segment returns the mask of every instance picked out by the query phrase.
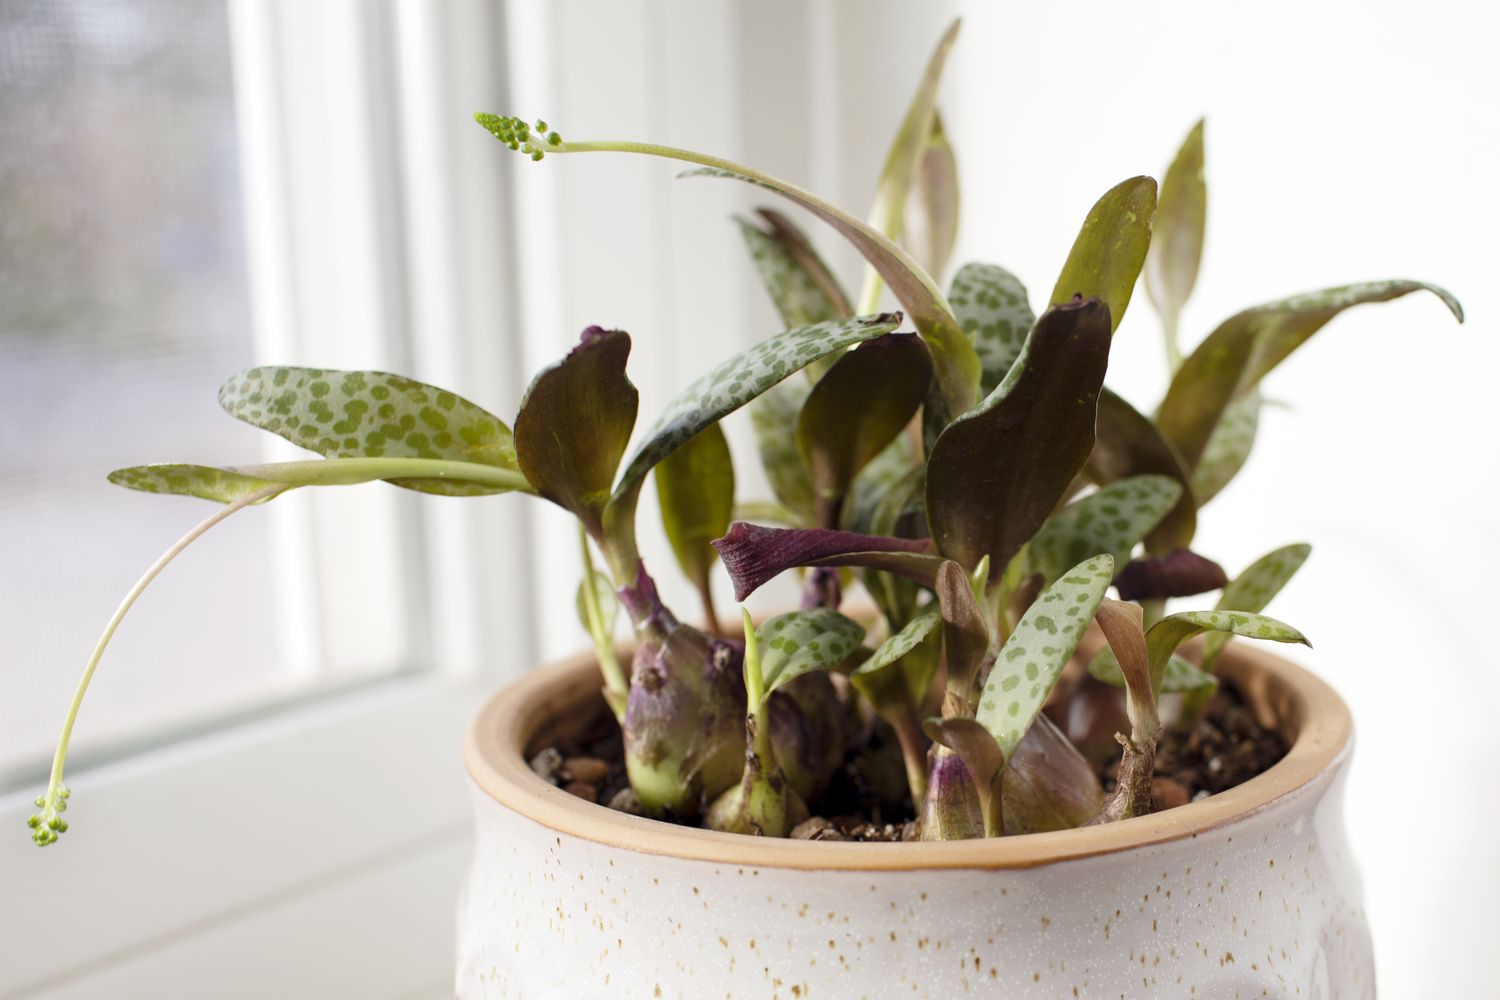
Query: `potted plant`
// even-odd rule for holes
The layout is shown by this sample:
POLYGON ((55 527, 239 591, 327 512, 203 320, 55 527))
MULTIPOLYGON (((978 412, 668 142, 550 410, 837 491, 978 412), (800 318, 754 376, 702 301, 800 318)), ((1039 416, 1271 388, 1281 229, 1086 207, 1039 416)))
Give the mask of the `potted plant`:
POLYGON ((1198 511, 1239 471, 1253 443, 1263 377, 1345 308, 1429 289, 1463 318, 1449 293, 1419 281, 1381 281, 1303 294, 1236 313, 1182 357, 1176 319, 1196 280, 1206 219, 1202 123, 1191 131, 1161 182, 1136 176, 1107 191, 1090 210, 1039 318, 1018 278, 995 265, 967 263, 940 289, 957 223, 957 173, 935 98, 956 23, 940 41, 895 137, 867 223, 783 181, 718 157, 633 142, 570 142, 544 123, 480 113, 478 124, 534 161, 556 153, 611 151, 661 156, 773 190, 835 228, 870 264, 853 301, 793 222, 771 209, 739 227, 787 330, 731 358, 684 390, 631 447, 639 398, 626 373, 630 335, 592 326, 569 354, 534 377, 512 426, 454 393, 392 374, 271 366, 233 376, 218 395, 228 413, 319 453, 321 459, 253 466, 138 465, 110 475, 127 488, 208 498, 223 505, 150 568, 108 624, 71 705, 31 835, 45 846, 67 829, 63 766, 76 710, 120 617, 175 554, 228 515, 296 488, 378 482, 441 496, 535 495, 572 512, 580 530, 579 615, 594 645, 591 654, 538 670, 487 703, 464 741, 478 819, 477 854, 462 898, 458 985, 461 996, 948 996, 985 987, 1012 996, 1374 994, 1369 943, 1339 815, 1351 720, 1335 692, 1291 663, 1230 638, 1307 642, 1300 631, 1262 613, 1310 553, 1305 544, 1280 547, 1232 577, 1192 547, 1198 511), (1155 415, 1145 415, 1103 386, 1113 337, 1142 270, 1165 331, 1172 382, 1155 415), (702 596, 701 628, 666 608, 636 546, 636 506, 651 476, 676 560, 702 596), (783 572, 803 572, 801 608, 724 628, 708 583, 720 558, 740 599, 783 572), (732 461, 719 421, 748 406, 776 501, 735 508, 732 461), (1215 592, 1212 607, 1168 613, 1166 601, 1215 592), (617 648, 614 621, 624 609, 634 641, 617 648), (870 601, 849 607, 843 591, 858 581, 870 601), (903 312, 877 311, 885 287, 903 312))

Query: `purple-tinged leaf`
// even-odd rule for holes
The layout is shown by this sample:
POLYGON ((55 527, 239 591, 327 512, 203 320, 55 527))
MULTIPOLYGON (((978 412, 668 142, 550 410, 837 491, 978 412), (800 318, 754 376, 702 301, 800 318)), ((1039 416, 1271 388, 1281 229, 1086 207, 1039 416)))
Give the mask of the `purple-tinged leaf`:
POLYGON ((920 160, 906 214, 906 244, 920 265, 931 275, 939 278, 946 268, 956 241, 959 217, 959 180, 955 155, 944 128, 941 114, 935 111, 930 132, 920 160))
POLYGON ((1108 822, 1149 813, 1152 807, 1152 787, 1156 746, 1161 729, 1156 706, 1156 688, 1153 683, 1147 641, 1143 631, 1143 612, 1137 604, 1105 600, 1098 609, 1095 616, 1120 669, 1127 689, 1127 712, 1131 725, 1129 738, 1122 738, 1123 755, 1116 788, 1094 822, 1108 822))
POLYGON ((1005 757, 991 732, 970 717, 930 718, 923 723, 924 731, 930 739, 953 752, 967 768, 977 793, 986 837, 1000 836, 1003 831, 1002 798, 1002 779, 1005 757))
POLYGON ((788 569, 805 566, 850 566, 875 568, 899 574, 929 585, 933 584, 943 560, 928 553, 929 544, 924 540, 902 539, 823 529, 786 529, 736 522, 725 536, 713 542, 734 584, 736 600, 742 601, 762 585, 788 569))
POLYGON ((1150 244, 1152 221, 1156 211, 1157 184, 1153 177, 1139 176, 1120 183, 1106 192, 1090 210, 1075 241, 1052 293, 1050 303, 1054 307, 1068 303, 1076 296, 1097 297, 1108 306, 1111 330, 1117 329, 1126 311, 1150 244))
POLYGON ((1016 363, 999 387, 980 405, 942 430, 928 461, 926 495, 929 524, 939 552, 972 570, 988 554, 992 577, 998 576, 1057 506, 1094 448, 1097 403, 1105 372, 1111 337, 1108 308, 1096 298, 1052 308, 1038 321, 1016 363))
POLYGON ((1107 388, 1100 392, 1095 445, 1084 470, 1088 478, 1102 486, 1132 476, 1151 474, 1169 476, 1182 486, 1182 494, 1177 503, 1147 536, 1147 549, 1153 552, 1185 547, 1190 544, 1196 530, 1196 502, 1187 468, 1173 446, 1149 419, 1107 388))
POLYGON ((1191 596, 1221 588, 1228 582, 1227 575, 1219 564, 1187 549, 1178 549, 1161 555, 1144 557, 1133 561, 1124 567, 1115 578, 1114 584, 1122 600, 1139 601, 1191 596))
POLYGON ((1045 714, 1039 716, 1023 737, 1005 766, 1001 783, 1005 835, 1049 832, 1081 826, 1098 813, 1104 802, 1104 793, 1093 766, 1045 714))
POLYGON ((968 576, 958 563, 950 560, 943 563, 937 575, 936 590, 943 621, 944 645, 948 674, 948 693, 957 700, 958 708, 967 713, 973 684, 988 662, 994 639, 984 613, 975 596, 968 576))
POLYGON ((931 380, 931 367, 927 350, 918 336, 890 334, 868 341, 841 356, 814 386, 795 425, 798 448, 811 474, 823 515, 819 518, 821 526, 830 527, 837 523, 837 514, 858 473, 897 437, 921 406, 931 380))
POLYGON ((538 374, 525 393, 515 424, 516 451, 520 467, 541 495, 573 513, 597 536, 602 531, 602 514, 610 495, 610 487, 634 426, 639 394, 624 372, 631 345, 629 334, 590 326, 583 334, 578 345, 561 361, 538 374))
POLYGON ((1176 446, 1188 468, 1195 469, 1204 456, 1209 441, 1232 403, 1255 389, 1261 379, 1328 322, 1353 305, 1393 300, 1418 290, 1427 290, 1438 296, 1461 323, 1463 319, 1462 307, 1450 293, 1434 285, 1413 280, 1387 280, 1319 290, 1244 310, 1219 325, 1184 362, 1174 376, 1158 414, 1158 427, 1176 446))

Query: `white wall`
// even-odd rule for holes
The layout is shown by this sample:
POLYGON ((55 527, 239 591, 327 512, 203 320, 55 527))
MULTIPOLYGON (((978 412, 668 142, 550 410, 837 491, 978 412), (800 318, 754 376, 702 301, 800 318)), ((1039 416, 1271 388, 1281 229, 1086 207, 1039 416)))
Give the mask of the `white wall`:
MULTIPOLYGON (((1464 300, 1470 321, 1460 329, 1430 296, 1359 309, 1334 322, 1266 383, 1273 399, 1250 467, 1204 515, 1199 545, 1235 571, 1269 548, 1299 539, 1315 543, 1313 559, 1271 610, 1309 633, 1318 648, 1299 657, 1337 685, 1354 708, 1360 740, 1347 815, 1363 863, 1384 991, 1391 996, 1480 996, 1489 980, 1479 965, 1487 899, 1476 887, 1500 884, 1500 857, 1488 846, 1499 814, 1488 769, 1500 745, 1490 720, 1500 683, 1482 602, 1500 550, 1491 492, 1500 482, 1490 390, 1500 359, 1491 287, 1500 143, 1492 14, 1458 0, 1427 3, 1088 4, 846 2, 812 4, 512 4, 551 36, 559 60, 526 78, 532 96, 517 113, 548 115, 568 137, 638 137, 727 153, 783 173, 863 214, 884 149, 931 43, 954 11, 966 17, 941 101, 966 184, 958 260, 989 259, 1017 271, 1038 298, 1046 294, 1087 207, 1111 184, 1135 173, 1159 173, 1196 117, 1208 115, 1209 236, 1204 269, 1183 323, 1189 345, 1239 307, 1324 285, 1387 277, 1418 277, 1446 285, 1464 300)), ((557 320, 533 365, 556 355, 586 322, 618 323, 635 332, 643 421, 707 363, 775 327, 725 216, 746 196, 710 181, 674 182, 671 164, 570 156, 519 174, 567 206, 556 249, 567 259, 549 292, 557 320)), ((1158 400, 1165 378, 1159 332, 1143 294, 1120 330, 1110 381, 1144 408, 1158 400)), ((549 617, 542 645, 551 652, 580 645, 568 612, 549 617)), ((566 608, 572 565, 545 571, 543 602, 566 608)), ((743 479, 757 481, 746 437, 734 437, 743 479)), ((823 238, 852 286, 858 279, 853 256, 823 238)), ((659 540, 647 537, 648 553, 667 559, 659 540)), ((550 538, 569 538, 560 518, 550 538)))

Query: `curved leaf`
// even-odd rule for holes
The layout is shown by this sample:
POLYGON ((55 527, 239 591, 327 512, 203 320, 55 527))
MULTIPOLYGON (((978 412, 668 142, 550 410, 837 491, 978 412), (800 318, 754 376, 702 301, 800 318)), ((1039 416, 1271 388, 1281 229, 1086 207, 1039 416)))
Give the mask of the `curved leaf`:
POLYGON ((631 345, 629 334, 592 327, 585 331, 579 343, 563 360, 539 373, 525 392, 516 420, 515 437, 519 466, 541 495, 572 512, 597 536, 613 479, 633 429, 638 409, 638 392, 624 372, 631 345))
MULTIPOLYGON (((820 501, 837 509, 860 471, 896 438, 921 406, 932 378, 928 353, 920 339, 912 335, 890 334, 868 341, 841 356, 813 388, 800 413, 796 427, 796 443, 809 471, 820 501)), ((832 526, 832 519, 822 518, 823 526, 832 526)))
POLYGON ((1074 296, 1097 297, 1108 306, 1112 330, 1117 328, 1125 313, 1150 245, 1152 221, 1156 210, 1157 185, 1153 177, 1139 176, 1122 182, 1106 192, 1090 210, 1075 241, 1052 293, 1050 303, 1053 307, 1070 302, 1074 296))
POLYGON ((928 544, 925 540, 901 539, 822 529, 786 529, 736 522, 726 535, 713 542, 734 584, 736 599, 742 601, 766 582, 788 569, 803 566, 852 566, 869 567, 896 573, 931 585, 943 560, 927 552, 928 544))
POLYGON ((962 266, 953 278, 949 292, 949 300, 957 319, 972 342, 981 363, 981 393, 986 396, 1002 381, 1019 355, 1035 320, 1025 287, 1013 274, 995 265, 971 262, 962 266))
POLYGON ((1127 601, 1163 600, 1167 598, 1192 596, 1223 587, 1227 582, 1227 576, 1219 564, 1188 549, 1178 549, 1162 554, 1143 557, 1127 564, 1115 578, 1114 584, 1121 598, 1127 601))
POLYGON ((985 615, 977 600, 969 579, 962 567, 950 560, 943 563, 937 574, 935 589, 938 597, 943 625, 943 642, 947 667, 947 686, 964 704, 968 702, 971 689, 979 676, 992 649, 993 637, 985 615))
POLYGON ((1084 471, 1093 482, 1104 485, 1132 476, 1154 473, 1171 477, 1182 486, 1182 494, 1177 503, 1147 537, 1147 550, 1161 551, 1185 547, 1191 543, 1196 530, 1196 499, 1190 487, 1190 475, 1174 447, 1160 432, 1152 422, 1119 396, 1106 388, 1100 392, 1095 444, 1084 471))
POLYGON ((1248 459, 1257 434, 1262 399, 1257 391, 1253 391, 1229 404, 1207 441, 1203 455, 1192 474, 1193 495, 1201 506, 1205 504, 1222 490, 1238 473, 1248 459))
POLYGON ((736 217, 741 233, 764 285, 786 328, 798 328, 852 315, 852 308, 835 279, 799 230, 778 213, 762 209, 760 213, 770 226, 769 233, 746 219, 736 217))
POLYGON ((1186 137, 1163 178, 1151 244, 1145 262, 1146 290, 1166 329, 1170 354, 1176 358, 1176 331, 1180 310, 1192 292, 1200 265, 1205 231, 1207 194, 1204 176, 1204 122, 1201 118, 1186 137))
POLYGON ((1151 684, 1147 646, 1143 629, 1144 611, 1139 605, 1105 599, 1096 611, 1096 620, 1108 644, 1102 652, 1109 653, 1114 667, 1127 691, 1127 712, 1132 728, 1131 739, 1134 743, 1155 745, 1160 729, 1155 696, 1151 684))
POLYGON ((756 631, 761 657, 761 666, 765 696, 808 671, 833 669, 841 665, 859 645, 866 633, 862 625, 827 607, 785 613, 766 620, 756 631))
POLYGON ((981 815, 985 818, 985 836, 1000 836, 1003 829, 1003 816, 1001 812, 1002 780, 1007 756, 993 735, 985 726, 973 719, 960 717, 934 718, 923 721, 923 732, 934 742, 952 751, 963 763, 973 781, 978 798, 981 815))
POLYGON ((942 644, 941 619, 937 611, 928 611, 912 619, 903 629, 886 639, 849 677, 851 683, 878 711, 900 706, 919 706, 927 695, 938 666, 942 644))
POLYGON ((1107 553, 1113 556, 1118 566, 1126 563, 1134 547, 1180 499, 1183 487, 1173 478, 1158 475, 1144 475, 1121 479, 1070 505, 1051 517, 1026 547, 1026 560, 1030 571, 1042 574, 1045 583, 1050 583, 1070 567, 1092 555, 1107 553))
POLYGON ((1232 402, 1252 391, 1261 379, 1310 337, 1346 309, 1359 304, 1388 301, 1422 289, 1437 295, 1461 323, 1463 310, 1453 295, 1435 285, 1411 280, 1391 280, 1341 286, 1308 293, 1244 310, 1222 323, 1189 356, 1174 376, 1156 419, 1161 431, 1174 443, 1188 468, 1195 468, 1203 458, 1210 438, 1232 402))
POLYGON ((115 470, 108 477, 111 483, 144 492, 192 496, 222 502, 233 502, 269 485, 304 486, 348 486, 380 481, 401 485, 414 480, 431 485, 423 491, 458 496, 473 496, 531 490, 521 473, 482 464, 419 458, 332 458, 223 468, 183 464, 146 465, 115 470))
MULTIPOLYGON (((891 145, 877 185, 874 201, 868 217, 869 226, 898 242, 902 236, 909 193, 914 185, 934 128, 937 93, 946 59, 960 28, 960 21, 955 18, 938 41, 891 145)), ((872 266, 868 269, 859 299, 860 311, 872 311, 878 304, 881 285, 881 274, 872 266)))
POLYGON ((1114 560, 1108 555, 1098 555, 1074 567, 1044 591, 1023 616, 1001 650, 984 685, 976 718, 994 735, 1003 753, 1009 758, 1042 707, 1103 598, 1114 572, 1114 560))
MULTIPOLYGON (((1169 659, 1165 668, 1161 688, 1163 694, 1177 693, 1216 688, 1218 679, 1181 655, 1173 654, 1169 659)), ((1088 665, 1088 671, 1095 679, 1119 688, 1126 688, 1126 682, 1115 653, 1107 647, 1099 650, 1088 665)), ((1223 633, 1212 633, 1210 639, 1223 633)))
POLYGON ((728 530, 733 510, 734 474, 730 450, 719 424, 712 424, 669 455, 656 467, 654 474, 664 528, 674 554, 686 577, 703 593, 709 586, 709 571, 718 555, 710 543, 728 530))
MULTIPOLYGON (((397 375, 372 371, 350 371, 284 366, 252 368, 229 378, 219 389, 218 402, 230 415, 329 458, 412 458, 445 459, 519 471, 511 431, 499 418, 452 392, 397 375)), ((421 492, 451 495, 450 484, 407 479, 394 484, 421 492)))
MULTIPOLYGON (((1311 546, 1303 542, 1279 548, 1260 558, 1233 580, 1226 585, 1216 605, 1216 610, 1230 610, 1256 613, 1262 611, 1296 573, 1310 555, 1311 546)), ((1206 637, 1202 658, 1203 670, 1210 670, 1229 638, 1228 634, 1216 632, 1206 637)))
POLYGON ((116 469, 106 477, 112 484, 139 491, 159 494, 188 496, 224 503, 233 503, 272 485, 274 481, 244 474, 230 469, 179 463, 164 463, 116 469))
POLYGON ((799 415, 812 387, 801 381, 785 381, 772 387, 747 405, 762 467, 777 501, 806 524, 812 524, 816 516, 816 495, 809 472, 797 446, 796 428, 799 415))
POLYGON ((856 343, 892 332, 901 321, 900 314, 884 314, 877 316, 837 320, 783 332, 728 359, 676 396, 647 432, 617 484, 612 498, 615 503, 635 493, 647 472, 684 442, 815 360, 856 343))
POLYGON ((972 570, 988 554, 993 577, 1001 574, 1019 549, 1034 535, 1059 502, 1093 450, 1097 401, 1106 367, 1110 343, 1109 309, 1095 298, 1050 309, 1036 324, 1019 358, 1000 386, 980 405, 945 428, 932 449, 928 462, 926 502, 931 532, 940 552, 972 570))
POLYGON ((1266 616, 1235 611, 1217 611, 1180 612, 1161 619, 1146 632, 1153 690, 1157 694, 1161 693, 1167 663, 1179 645, 1202 632, 1215 631, 1278 642, 1292 642, 1311 645, 1302 633, 1286 624, 1266 616))
POLYGON ((946 268, 956 241, 959 217, 959 181, 956 159, 942 122, 941 114, 935 111, 930 132, 920 161, 907 211, 905 241, 921 266, 931 275, 940 277, 946 268))

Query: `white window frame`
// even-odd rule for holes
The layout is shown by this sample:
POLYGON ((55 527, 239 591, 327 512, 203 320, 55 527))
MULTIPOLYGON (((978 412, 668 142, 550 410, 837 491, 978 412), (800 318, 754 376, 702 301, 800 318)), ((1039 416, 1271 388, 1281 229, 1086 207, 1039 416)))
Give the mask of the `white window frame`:
MULTIPOLYGON (((223 996, 301 995, 397 996, 444 992, 452 925, 431 917, 449 912, 468 849, 468 805, 456 750, 463 727, 482 695, 534 662, 526 501, 515 498, 463 501, 423 498, 376 486, 332 510, 309 490, 243 516, 270 516, 278 565, 304 570, 282 573, 282 625, 290 662, 310 676, 328 677, 335 648, 345 660, 402 649, 402 658, 425 668, 341 691, 109 763, 69 770, 75 831, 43 852, 22 835, 36 789, 0 797, 0 863, 7 905, 0 909, 0 996, 125 996, 174 985, 223 996), (335 611, 361 602, 322 600, 333 586, 368 590, 399 613, 339 619, 335 611), (226 985, 208 978, 228 963, 236 978, 226 985)), ((504 105, 502 12, 485 2, 230 0, 257 360, 391 369, 451 387, 504 415, 515 412, 520 347, 503 332, 512 328, 508 164, 462 112, 469 104, 504 105)))

